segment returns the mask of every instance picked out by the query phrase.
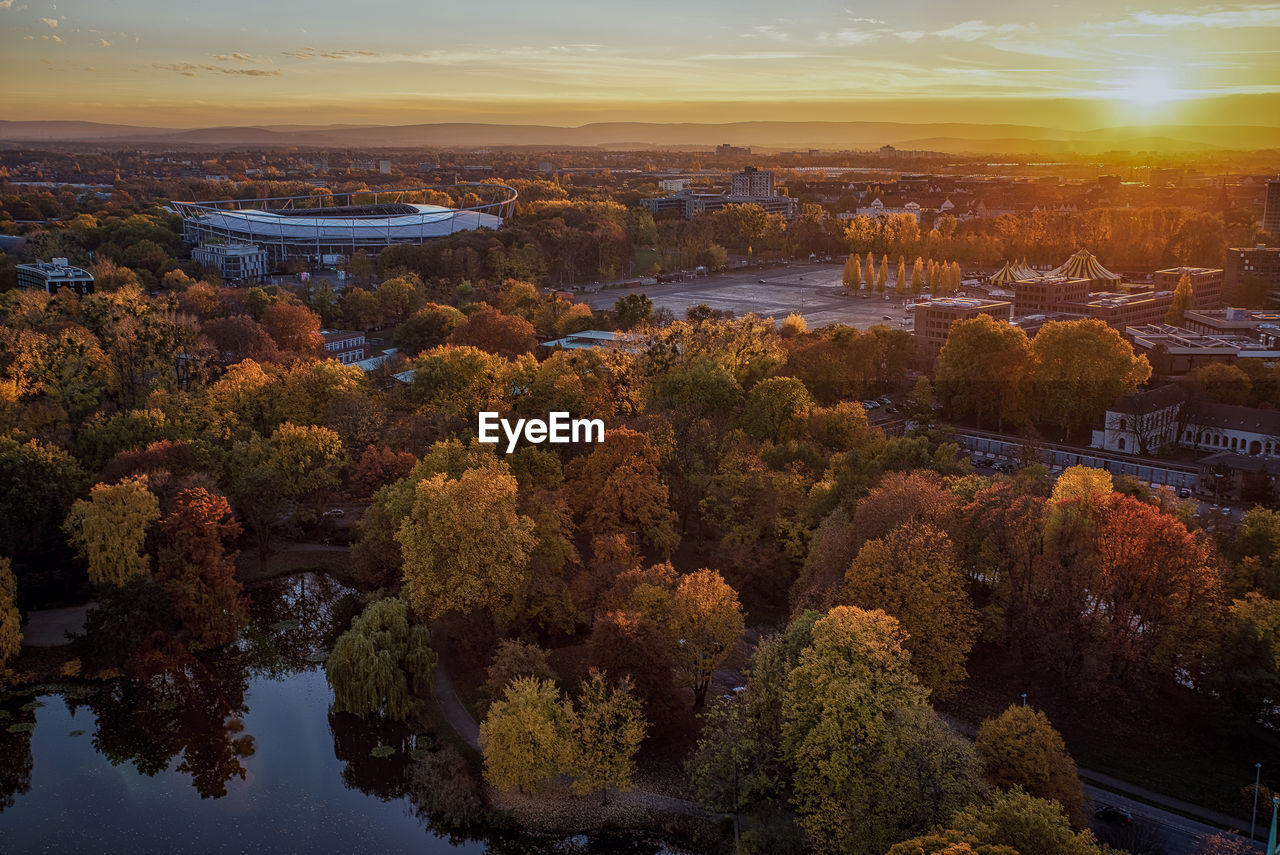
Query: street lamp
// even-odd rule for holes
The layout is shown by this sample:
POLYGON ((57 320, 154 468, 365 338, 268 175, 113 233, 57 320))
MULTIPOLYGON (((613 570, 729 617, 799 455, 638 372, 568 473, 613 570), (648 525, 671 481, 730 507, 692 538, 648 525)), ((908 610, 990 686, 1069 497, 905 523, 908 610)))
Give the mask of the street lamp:
POLYGON ((1021 693, 1022 702, 1022 706, 1026 708, 1027 702, 1027 692, 1021 693))
POLYGON ((1256 817, 1258 801, 1258 797, 1260 782, 1260 772, 1261 762, 1255 763, 1255 784, 1253 804, 1253 815, 1251 821, 1251 829, 1250 838, 1252 842, 1255 838, 1256 817))

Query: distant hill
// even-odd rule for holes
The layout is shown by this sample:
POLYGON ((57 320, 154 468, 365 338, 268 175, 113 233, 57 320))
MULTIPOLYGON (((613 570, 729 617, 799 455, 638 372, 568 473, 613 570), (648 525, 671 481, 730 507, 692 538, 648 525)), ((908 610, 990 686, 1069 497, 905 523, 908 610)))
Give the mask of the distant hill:
POLYGON ((470 123, 438 123, 391 126, 329 125, 319 126, 285 125, 183 129, 103 124, 72 121, 0 121, 0 142, 91 142, 185 146, 299 146, 348 148, 514 146, 641 148, 646 147, 708 147, 725 142, 765 149, 873 149, 888 144, 903 149, 982 153, 1092 153, 1114 149, 1194 151, 1213 149, 1259 149, 1280 147, 1280 127, 1212 125, 1062 129, 1027 125, 956 123, 830 122, 645 123, 633 122, 593 123, 576 127, 470 123))

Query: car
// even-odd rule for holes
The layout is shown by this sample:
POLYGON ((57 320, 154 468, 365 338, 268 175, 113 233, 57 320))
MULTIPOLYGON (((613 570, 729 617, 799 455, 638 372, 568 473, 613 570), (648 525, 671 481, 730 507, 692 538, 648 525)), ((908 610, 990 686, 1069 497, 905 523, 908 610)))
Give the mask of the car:
POLYGON ((763 284, 765 284, 766 279, 761 278, 759 280, 758 278, 758 283, 763 284))
POLYGON ((1221 507, 1221 514, 1224 516, 1230 516, 1232 512, 1230 508, 1226 507, 1221 507))
POLYGON ((1132 813, 1120 807, 1109 805, 1099 805, 1095 811, 1094 817, 1101 822, 1123 824, 1131 823, 1133 819, 1132 813))
POLYGON ((883 315, 882 318, 884 320, 892 320, 892 317, 888 315, 883 315))
POLYGON ((875 409, 879 407, 878 403, 874 401, 861 401, 862 405, 866 410, 870 410, 875 409))
POLYGON ((892 400, 887 396, 882 396, 876 399, 878 401, 883 405, 888 406, 892 404, 892 400))
POLYGON ((345 517, 345 511, 341 508, 335 508, 337 507, 326 510, 323 514, 323 516, 329 518, 341 518, 345 517))
POLYGON ((1179 498, 1186 499, 1191 497, 1191 491, 1187 488, 1184 487, 1179 490, 1179 498))

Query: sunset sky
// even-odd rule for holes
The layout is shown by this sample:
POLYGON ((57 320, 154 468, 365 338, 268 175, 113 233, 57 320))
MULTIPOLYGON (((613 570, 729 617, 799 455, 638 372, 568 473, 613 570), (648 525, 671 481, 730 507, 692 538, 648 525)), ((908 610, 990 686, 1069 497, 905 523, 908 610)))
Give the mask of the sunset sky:
POLYGON ((1045 5, 999 0, 902 0, 890 3, 649 0, 643 3, 495 2, 268 0, 119 0, 0 0, 0 119, 83 119, 156 126, 484 121, 569 125, 595 121, 730 121, 747 119, 945 121, 1115 125, 1212 121, 1280 125, 1280 4, 1206 5, 1092 0, 1045 5))

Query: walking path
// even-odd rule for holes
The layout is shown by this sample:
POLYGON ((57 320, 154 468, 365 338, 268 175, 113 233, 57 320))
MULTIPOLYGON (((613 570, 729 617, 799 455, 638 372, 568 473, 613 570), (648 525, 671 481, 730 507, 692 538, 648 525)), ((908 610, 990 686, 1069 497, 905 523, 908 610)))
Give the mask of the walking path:
POLYGON ((57 647, 68 643, 67 632, 78 635, 83 633, 87 612, 98 604, 90 603, 62 608, 33 611, 27 614, 28 623, 22 629, 22 645, 32 647, 57 647))

